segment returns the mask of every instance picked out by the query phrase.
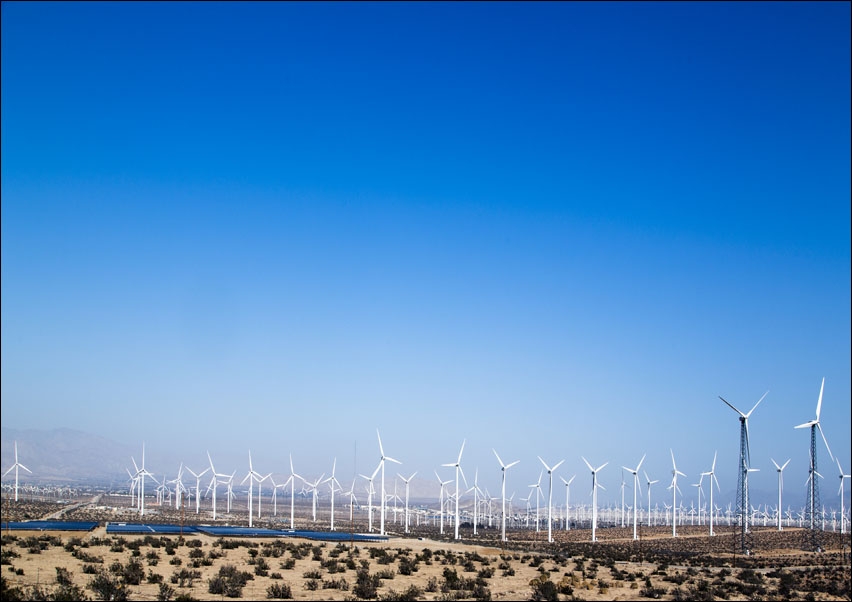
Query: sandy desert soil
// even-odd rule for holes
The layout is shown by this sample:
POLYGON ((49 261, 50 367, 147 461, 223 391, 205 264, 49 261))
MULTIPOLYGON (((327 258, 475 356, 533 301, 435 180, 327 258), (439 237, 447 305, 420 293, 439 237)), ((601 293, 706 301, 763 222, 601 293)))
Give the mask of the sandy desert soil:
MULTIPOLYGON (((89 533, 4 531, 2 539, 3 599, 38 598, 38 593, 61 592, 70 600, 81 594, 91 599, 221 599, 235 594, 245 599, 266 599, 289 588, 291 597, 298 600, 391 599, 450 600, 454 599, 709 600, 717 599, 738 600, 850 600, 849 535, 825 533, 825 552, 804 552, 802 530, 755 530, 755 551, 747 557, 731 553, 735 548, 735 533, 717 528, 717 537, 707 537, 706 528, 684 527, 674 539, 668 528, 644 528, 640 542, 633 542, 630 529, 602 529, 600 542, 590 544, 588 530, 559 531, 553 544, 545 543, 546 533, 514 530, 505 549, 498 547, 496 530, 481 530, 474 543, 470 527, 461 531, 467 544, 440 538, 437 529, 420 528, 414 537, 393 537, 382 543, 335 544, 298 539, 224 539, 203 535, 179 536, 107 536, 104 523, 89 533)), ((34 504, 3 516, 47 517, 58 511, 54 504, 34 504)), ((62 517, 76 520, 106 520, 103 511, 84 504, 62 517)))

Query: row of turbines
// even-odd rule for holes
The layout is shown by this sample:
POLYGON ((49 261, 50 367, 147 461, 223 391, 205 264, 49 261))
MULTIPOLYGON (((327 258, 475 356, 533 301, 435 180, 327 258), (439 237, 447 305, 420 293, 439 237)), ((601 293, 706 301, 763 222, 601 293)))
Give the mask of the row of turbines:
MULTIPOLYGON (((176 507, 180 508, 183 495, 191 496, 191 491, 183 484, 184 468, 196 479, 195 496, 196 513, 200 511, 201 480, 209 471, 210 479, 204 496, 212 494, 213 521, 217 514, 217 492, 223 485, 227 492, 227 512, 230 514, 236 470, 230 474, 217 472, 211 456, 207 451, 208 466, 197 472, 181 464, 175 479, 158 481, 145 467, 145 450, 143 442, 141 466, 131 456, 134 472, 129 471, 131 496, 141 515, 145 513, 145 482, 148 478, 156 483, 157 502, 161 504, 174 493, 176 507)), ((253 527, 254 511, 253 497, 254 485, 258 488, 258 518, 261 514, 262 486, 268 479, 272 487, 272 501, 277 515, 277 492, 290 487, 290 525, 294 524, 295 489, 297 478, 304 484, 302 493, 308 493, 312 500, 312 514, 315 522, 320 485, 329 484, 331 497, 331 527, 334 531, 334 493, 344 491, 335 475, 336 463, 334 459, 330 477, 310 481, 295 473, 291 454, 289 477, 282 483, 275 483, 271 473, 264 475, 254 469, 249 450, 249 470, 239 485, 248 484, 249 527, 253 527)), ((748 412, 744 412, 722 397, 722 401, 737 413, 740 424, 740 449, 735 518, 740 530, 742 552, 747 553, 751 546, 750 533, 758 511, 749 503, 748 476, 759 469, 751 467, 748 420, 769 392, 766 392, 748 412)), ((435 471, 440 487, 439 502, 440 528, 443 535, 445 502, 452 504, 447 513, 454 521, 454 537, 458 540, 462 514, 460 504, 462 495, 473 493, 473 528, 475 536, 481 518, 478 514, 481 502, 486 499, 490 503, 494 499, 483 494, 478 485, 478 470, 472 487, 463 492, 460 488, 461 481, 468 485, 461 464, 466 441, 463 441, 456 460, 440 466, 455 470, 455 478, 445 481, 435 471), (446 488, 455 482, 455 494, 446 488)), ((810 530, 815 547, 819 547, 818 529, 825 520, 825 511, 820 512, 819 489, 816 477, 823 478, 817 470, 816 430, 819 430, 830 456, 831 451, 819 421, 825 382, 823 378, 814 419, 793 428, 811 428, 811 439, 807 499, 804 511, 804 525, 810 530)), ((381 536, 386 534, 387 499, 399 500, 396 494, 389 497, 385 485, 386 462, 401 464, 399 460, 386 455, 378 429, 379 461, 371 475, 358 475, 367 482, 368 514, 369 528, 372 532, 374 481, 379 476, 379 529, 381 536)), ((550 465, 538 456, 543 469, 538 482, 529 486, 536 496, 536 531, 539 526, 539 506, 542 476, 546 471, 548 478, 547 521, 548 541, 553 542, 553 474, 565 460, 550 465)), ((716 453, 709 470, 700 473, 699 483, 691 484, 698 488, 698 511, 700 524, 702 511, 701 501, 703 478, 709 479, 709 512, 705 508, 704 516, 709 518, 709 535, 714 535, 714 516, 718 525, 721 509, 713 503, 713 485, 720 492, 716 471, 716 453)), ((673 450, 669 450, 672 461, 672 479, 668 488, 672 493, 672 505, 665 504, 667 516, 671 509, 672 537, 677 537, 678 513, 685 513, 678 477, 687 477, 677 467, 673 450), (677 502, 677 495, 681 494, 681 506, 677 502)), ((506 542, 506 522, 519 519, 506 511, 507 471, 521 461, 504 463, 496 450, 492 450, 501 470, 501 539, 506 542)), ((605 488, 598 481, 598 474, 609 462, 594 467, 585 457, 581 457, 592 475, 591 540, 597 542, 598 510, 597 491, 605 488)), ((640 482, 639 475, 646 456, 643 455, 636 467, 621 466, 623 471, 633 476, 633 537, 638 540, 640 482)), ((782 527, 782 506, 783 472, 790 460, 781 465, 771 459, 778 473, 778 502, 775 513, 780 531, 782 527)), ((834 457, 839 470, 841 506, 841 532, 845 534, 844 481, 851 476, 843 473, 839 460, 834 457)), ((405 532, 410 532, 409 485, 416 472, 407 477, 396 474, 405 483, 405 532)), ((19 468, 31 474, 31 470, 19 462, 15 442, 15 462, 3 475, 15 471, 15 498, 17 502, 19 468)), ((560 476, 566 487, 564 522, 567 529, 572 477, 568 480, 560 476)), ((658 483, 644 472, 648 493, 647 517, 650 525, 651 509, 651 485, 658 483)), ((355 480, 347 493, 351 519, 356 502, 355 480)), ((624 527, 624 489, 626 484, 622 478, 622 501, 621 520, 624 527)), ((531 492, 524 500, 528 505, 526 525, 529 521, 531 492)), ((769 512, 765 508, 763 515, 765 521, 769 512)), ((788 524, 792 517, 788 508, 788 524)))

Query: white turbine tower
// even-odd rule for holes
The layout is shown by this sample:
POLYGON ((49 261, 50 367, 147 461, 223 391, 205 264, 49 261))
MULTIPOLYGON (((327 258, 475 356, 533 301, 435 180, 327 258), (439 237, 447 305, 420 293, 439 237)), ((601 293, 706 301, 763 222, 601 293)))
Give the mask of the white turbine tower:
POLYGON ((710 522, 709 525, 709 535, 713 536, 715 535, 713 527, 714 509, 713 494, 713 485, 715 481, 717 490, 721 492, 715 472, 715 467, 717 456, 717 452, 714 452, 714 458, 710 471, 700 473, 702 477, 705 476, 709 476, 710 480, 709 517, 710 522))
POLYGON ((552 532, 552 479, 553 473, 565 460, 561 460, 551 468, 544 461, 540 456, 537 457, 544 466, 549 476, 549 485, 548 508, 548 542, 553 543, 552 532))
POLYGON ((330 482, 331 498, 331 511, 330 530, 333 531, 335 530, 334 523, 334 502, 335 484, 339 487, 342 492, 342 487, 339 482, 335 477, 336 463, 336 457, 333 463, 333 467, 332 472, 330 477, 323 482, 330 482))
POLYGON ((676 493, 680 491, 677 485, 677 476, 679 475, 685 477, 687 476, 676 468, 676 465, 672 449, 670 449, 673 465, 672 475, 673 475, 672 483, 669 487, 673 493, 672 516, 672 538, 677 536, 676 530, 677 518, 676 493))
POLYGON ((791 460, 789 458, 784 464, 780 466, 771 458, 770 458, 778 473, 778 521, 778 531, 782 530, 781 510, 782 506, 783 473, 783 471, 791 460))
POLYGON ((466 486, 466 479, 460 465, 462 455, 466 440, 464 440, 456 463, 443 464, 442 466, 449 467, 455 467, 456 471, 456 477, 455 479, 456 483, 455 506, 455 534, 454 538, 457 540, 460 538, 459 533, 460 518, 459 511, 459 472, 464 480, 466 486))
MULTIPOLYGON (((14 445, 14 451, 15 461, 13 465, 3 474, 4 477, 10 473, 14 468, 15 474, 15 480, 14 493, 15 491, 14 501, 17 502, 18 500, 19 478, 19 468, 23 469, 32 475, 32 471, 23 465, 19 463, 18 458, 17 443, 15 440, 14 445)), ((144 443, 143 445, 143 451, 144 449, 144 443)), ((144 450, 143 455, 144 457, 144 450)))
POLYGON ((576 476, 577 475, 573 475, 570 479, 566 481, 564 477, 560 477, 563 482, 566 486, 566 494, 565 517, 564 528, 566 531, 570 529, 569 525, 568 512, 570 500, 570 486, 576 476))
MULTIPOLYGON (((844 479, 848 478, 852 478, 852 475, 844 474, 840 463, 839 458, 835 458, 838 467, 840 483, 838 493, 841 499, 841 534, 846 534, 845 525, 845 502, 844 479)), ((780 501, 779 506, 780 508, 780 501)))
POLYGON ((537 482, 528 486, 535 492, 536 500, 535 528, 537 534, 540 528, 540 514, 539 510, 540 508, 539 503, 540 499, 543 495, 541 491, 540 483, 543 475, 543 471, 542 471, 537 482))
POLYGON ((633 512, 634 516, 633 525, 633 539, 638 540, 638 509, 637 496, 640 486, 640 482, 638 477, 638 473, 647 454, 642 454, 644 455, 635 469, 631 469, 623 466, 623 469, 633 474, 634 480, 634 491, 633 512))
POLYGON ((324 477, 324 472, 316 481, 312 483, 306 480, 305 479, 305 484, 311 493, 312 501, 312 519, 315 523, 317 519, 317 509, 318 489, 321 482, 324 477))
POLYGON ((507 465, 503 463, 496 450, 492 449, 501 467, 502 479, 502 483, 501 487, 502 491, 502 528, 501 526, 502 534, 502 541, 507 541, 505 529, 506 523, 506 471, 513 466, 519 463, 519 460, 512 462, 507 465))
POLYGON ((380 452, 381 484, 381 500, 380 523, 380 535, 385 536, 385 510, 386 506, 385 477, 385 461, 390 461, 401 465, 401 462, 391 457, 385 456, 379 432, 377 428, 377 435, 379 444, 380 452))
POLYGON ((373 481, 382 465, 380 462, 370 477, 360 473, 360 476, 368 481, 368 529, 371 533, 373 529, 372 520, 372 495, 374 491, 373 485, 373 481))
MULTIPOLYGON (((146 476, 152 479, 156 482, 156 480, 153 475, 145 469, 145 445, 143 441, 141 466, 137 470, 136 477, 139 478, 140 488, 140 517, 144 516, 144 484, 146 476)), ((132 460, 135 467, 135 460, 131 457, 132 460)))
POLYGON ((645 474, 648 496, 648 527, 652 527, 651 508, 651 485, 659 482, 659 480, 651 480, 647 473, 648 472, 643 471, 644 476, 645 474))
POLYGON ((285 481, 285 486, 289 481, 291 488, 291 503, 290 524, 290 528, 294 530, 294 509, 295 487, 295 479, 297 478, 305 482, 304 478, 294 472, 292 457, 292 453, 289 456, 290 463, 291 473, 287 481, 285 481))
POLYGON ((212 476, 208 491, 212 488, 213 494, 212 504, 213 508, 213 520, 216 521, 216 505, 218 485, 228 481, 220 481, 219 477, 227 477, 230 475, 220 474, 216 472, 209 451, 207 451, 208 459, 212 476))
POLYGON ((398 474, 405 484, 405 513, 404 528, 406 535, 410 532, 409 509, 409 484, 411 480, 416 475, 416 471, 407 478, 406 480, 403 476, 398 474))
POLYGON ((584 462, 592 473, 593 480, 592 485, 593 508, 592 509, 592 542, 596 542, 597 512, 597 488, 606 489, 597 482, 597 473, 608 464, 608 461, 596 469, 583 457, 581 456, 584 462))
POLYGON ((269 474, 265 477, 253 470, 250 449, 249 452, 249 471, 240 484, 244 484, 249 479, 248 499, 249 517, 249 528, 253 528, 253 507, 252 500, 253 484, 256 480, 259 484, 269 476, 269 474))
POLYGON ((444 482, 435 470, 435 474, 440 484, 439 504, 440 530, 440 534, 443 535, 444 531, 444 491, 446 486, 454 481, 450 480, 444 482))
POLYGON ((196 514, 199 514, 200 510, 200 481, 202 476, 208 472, 211 468, 208 468, 203 471, 199 473, 195 473, 191 468, 187 467, 187 469, 196 479, 196 495, 195 493, 196 501, 196 514))

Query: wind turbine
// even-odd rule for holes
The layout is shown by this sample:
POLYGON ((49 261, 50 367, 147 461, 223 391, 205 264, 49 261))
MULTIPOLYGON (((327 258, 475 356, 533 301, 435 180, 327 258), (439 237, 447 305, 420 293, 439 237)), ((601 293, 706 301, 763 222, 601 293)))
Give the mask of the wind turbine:
POLYGON ((852 475, 844 474, 840 463, 839 458, 835 458, 838 468, 839 473, 840 485, 838 492, 840 496, 841 500, 841 534, 845 534, 845 502, 844 479, 848 478, 852 478, 852 475))
POLYGON ((196 479, 196 514, 199 514, 200 510, 200 492, 199 494, 200 486, 200 481, 202 476, 210 470, 210 467, 201 472, 196 474, 191 468, 187 467, 187 469, 196 479))
POLYGON ((443 464, 442 466, 449 467, 456 467, 456 477, 455 479, 456 483, 455 506, 455 534, 454 538, 457 540, 460 539, 459 532, 460 519, 459 512, 459 473, 461 473, 462 478, 466 481, 463 471, 461 468, 460 463, 466 440, 464 440, 456 463, 443 464))
POLYGON ((342 487, 339 482, 335 477, 336 463, 336 457, 333 463, 333 467, 332 472, 330 477, 323 482, 330 482, 331 496, 331 511, 330 530, 333 531, 335 530, 334 523, 334 503, 335 483, 342 491, 342 487))
POLYGON ((608 464, 608 461, 596 469, 583 457, 581 456, 584 462, 592 473, 593 480, 592 487, 593 506, 592 511, 592 542, 596 542, 597 510, 597 488, 599 487, 603 489, 605 488, 597 482, 597 473, 608 464))
POLYGON ((372 522, 372 495, 374 490, 373 485, 373 481, 382 465, 380 462, 370 477, 360 473, 360 476, 368 481, 368 527, 370 533, 373 529, 372 522))
POLYGON ((411 480, 416 475, 416 471, 407 478, 406 480, 403 476, 398 474, 405 484, 405 523, 404 528, 406 534, 410 532, 409 527, 409 484, 411 480))
MULTIPOLYGON (((140 517, 144 515, 144 484, 146 476, 157 482, 153 475, 145 469, 145 445, 143 441, 141 466, 137 470, 136 477, 139 478, 140 486, 140 517)), ((16 472, 16 497, 17 495, 17 470, 16 472)), ((131 459, 135 465, 135 461, 131 456, 131 459)), ((16 465, 17 463, 17 457, 16 459, 16 465)))
POLYGON ((713 501, 713 486, 714 480, 718 491, 719 490, 721 492, 715 472, 715 467, 717 456, 717 452, 714 452, 714 459, 710 471, 701 473, 701 476, 709 476, 710 480, 710 497, 709 502, 710 506, 709 509, 710 513, 709 534, 710 536, 714 536, 713 521, 714 508, 713 501))
POLYGON ((453 482, 453 480, 443 481, 436 471, 435 474, 440 484, 439 504, 440 512, 440 534, 443 535, 444 529, 444 492, 445 486, 453 482))
POLYGON ((551 522, 552 516, 552 474, 565 460, 561 460, 551 468, 544 461, 540 456, 537 457, 544 466, 549 476, 549 485, 548 508, 548 542, 553 543, 551 522))
POLYGON ((385 495, 385 460, 390 461, 401 465, 401 462, 391 457, 385 456, 381 440, 378 429, 377 430, 377 435, 379 444, 380 452, 381 484, 381 500, 380 523, 380 535, 385 535, 385 510, 386 506, 385 495))
POLYGON ((542 497, 540 482, 544 472, 540 472, 540 475, 537 483, 528 486, 535 492, 536 498, 536 516, 535 520, 536 528, 536 533, 538 533, 540 528, 539 505, 540 497, 542 497))
POLYGON ((622 468, 628 472, 632 473, 634 478, 634 491, 633 512, 634 516, 633 525, 633 539, 638 540, 638 531, 637 527, 638 523, 638 511, 637 494, 640 487, 640 482, 638 477, 638 473, 647 454, 644 453, 639 463, 635 469, 631 469, 623 466, 622 468))
POLYGON ((324 477, 324 472, 316 481, 312 483, 306 480, 304 481, 308 489, 311 493, 312 499, 312 518, 313 522, 316 522, 317 518, 316 519, 317 505, 318 489, 319 485, 324 477))
POLYGON ((506 471, 513 466, 519 463, 519 460, 512 462, 507 465, 503 463, 496 450, 492 449, 501 467, 502 479, 502 483, 501 487, 502 491, 502 541, 507 541, 505 529, 506 521, 506 471))
POLYGON ((252 464, 251 454, 249 449, 249 471, 240 484, 244 484, 249 479, 248 499, 249 515, 249 528, 253 528, 253 507, 252 500, 253 484, 255 480, 259 484, 270 475, 263 477, 253 469, 252 464))
POLYGON ((749 507, 749 494, 747 484, 747 467, 751 465, 750 456, 748 422, 749 417, 770 391, 767 391, 752 408, 748 413, 744 413, 720 396, 721 400, 738 414, 740 423, 740 447, 737 490, 737 511, 740 517, 740 523, 741 534, 740 541, 741 553, 745 554, 751 546, 747 538, 748 530, 746 526, 748 521, 749 507))
POLYGON ((819 498, 820 497, 819 486, 812 474, 818 474, 817 470, 817 459, 816 430, 819 429, 827 449, 830 457, 833 457, 822 429, 819 420, 824 388, 825 379, 823 377, 816 409, 816 415, 815 419, 794 427, 796 429, 809 427, 811 431, 810 460, 809 473, 810 476, 807 503, 807 519, 809 523, 808 527, 811 531, 812 542, 815 547, 820 547, 816 537, 817 519, 820 505, 819 498))
POLYGON ((678 470, 677 470, 673 452, 670 448, 673 465, 672 473, 673 477, 672 482, 669 488, 673 490, 672 519, 672 537, 676 537, 677 512, 676 495, 679 490, 677 483, 677 476, 679 475, 685 477, 687 476, 678 470))
POLYGON ((644 476, 645 474, 648 496, 648 526, 652 527, 651 508, 651 485, 659 482, 659 480, 651 480, 647 473, 648 472, 643 471, 644 476))
MULTIPOLYGON (((23 469, 32 475, 32 471, 23 465, 19 463, 18 458, 17 446, 17 442, 15 440, 14 444, 14 448, 15 462, 2 476, 6 477, 14 468, 15 474, 15 485, 14 487, 15 495, 14 499, 16 503, 18 500, 19 478, 19 468, 23 469)), ((144 443, 143 445, 143 458, 144 456, 144 443)))
POLYGON ((568 512, 570 500, 570 486, 576 476, 577 475, 573 475, 570 479, 566 481, 564 477, 560 477, 563 482, 566 486, 566 505, 564 529, 566 530, 570 530, 568 516, 568 512))
POLYGON ((295 479, 298 478, 304 482, 305 482, 304 478, 294 472, 292 457, 292 453, 289 456, 291 471, 291 473, 287 481, 285 481, 285 486, 289 481, 291 488, 291 499, 290 528, 294 530, 294 509, 295 487, 295 479))
POLYGON ((783 478, 783 471, 789 463, 790 459, 787 460, 783 465, 779 466, 774 460, 775 459, 770 458, 778 473, 778 530, 781 531, 782 529, 781 512, 782 505, 781 500, 782 500, 783 478))

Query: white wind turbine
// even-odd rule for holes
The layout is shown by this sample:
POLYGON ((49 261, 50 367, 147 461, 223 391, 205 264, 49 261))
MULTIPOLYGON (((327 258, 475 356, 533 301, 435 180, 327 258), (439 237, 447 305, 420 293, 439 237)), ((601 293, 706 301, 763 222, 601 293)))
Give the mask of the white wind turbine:
POLYGON ((645 474, 648 496, 648 526, 652 527, 651 508, 651 485, 659 482, 659 480, 651 480, 647 473, 648 472, 643 471, 644 476, 645 474))
POLYGON ((409 521, 409 484, 411 480, 416 475, 416 471, 407 478, 406 480, 403 476, 398 474, 405 484, 405 512, 404 529, 406 534, 410 532, 409 529, 410 524, 409 521))
POLYGON ((715 467, 717 456, 717 452, 714 452, 714 459, 710 471, 701 473, 701 476, 709 476, 710 480, 709 519, 710 519, 709 528, 709 536, 715 536, 713 526, 714 504, 713 499, 713 485, 715 481, 717 490, 721 492, 715 472, 715 467))
POLYGON ((809 427, 811 431, 810 460, 809 473, 810 477, 809 482, 808 497, 806 506, 808 515, 809 528, 813 532, 816 528, 819 500, 819 486, 817 481, 811 476, 814 474, 821 476, 817 471, 817 458, 816 453, 817 449, 815 431, 819 430, 828 451, 829 457, 833 458, 831 451, 821 427, 819 420, 825 380, 823 377, 817 405, 815 419, 794 427, 796 429, 809 427))
MULTIPOLYGON (((141 466, 137 470, 136 477, 139 478, 140 504, 140 517, 144 515, 144 484, 146 476, 157 482, 153 475, 145 469, 145 445, 143 441, 141 466)), ((131 459, 135 465, 135 461, 131 456, 131 459)))
POLYGON ((385 478, 385 461, 390 461, 401 465, 401 462, 391 457, 385 456, 379 432, 377 428, 377 435, 379 444, 380 452, 381 483, 381 500, 380 523, 380 535, 385 535, 385 511, 386 505, 385 478))
MULTIPOLYGON (((845 525, 845 502, 844 479, 848 478, 852 478, 852 475, 844 474, 838 457, 835 458, 837 464, 839 473, 840 485, 838 492, 840 496, 841 500, 841 534, 846 534, 845 525)), ((780 508, 780 501, 779 506, 780 508)))
POLYGON ((638 511, 637 494, 640 487, 640 482, 638 477, 638 473, 647 454, 642 454, 644 455, 635 469, 631 469, 623 466, 623 469, 633 474, 634 480, 634 491, 633 512, 634 516, 633 525, 633 539, 638 540, 638 511))
POLYGON ((553 473, 565 460, 561 460, 552 467, 552 468, 548 466, 540 456, 537 457, 544 466, 549 476, 548 514, 548 542, 553 543, 552 532, 552 479, 553 473))
POLYGON ((676 537, 677 512, 676 497, 677 492, 680 491, 677 485, 677 476, 679 475, 685 477, 687 476, 677 469, 673 453, 673 450, 670 449, 673 465, 672 475, 673 475, 672 483, 669 487, 673 493, 672 516, 672 537, 676 537))
MULTIPOLYGON (((249 528, 253 528, 253 505, 252 500, 253 484, 256 480, 259 485, 264 480, 270 475, 262 476, 253 469, 252 464, 251 454, 249 449, 249 471, 240 484, 244 484, 249 479, 248 499, 249 517, 249 528)), ((258 515, 260 518, 260 510, 258 515)))
POLYGON ((444 491, 446 486, 454 481, 450 480, 444 482, 435 470, 435 474, 440 484, 439 504, 440 512, 440 534, 443 535, 444 531, 444 491))
MULTIPOLYGON (((212 488, 213 494, 213 520, 216 521, 216 502, 218 485, 230 483, 234 475, 221 474, 216 472, 209 452, 207 450, 208 459, 212 476, 208 491, 212 488)), ((230 499, 228 499, 228 511, 230 511, 230 499)))
POLYGON ((566 486, 566 494, 565 517, 564 528, 566 531, 570 529, 569 525, 568 512, 570 500, 570 486, 576 476, 577 475, 573 475, 570 479, 566 481, 564 477, 560 477, 563 482, 566 486))
POLYGON ((372 495, 374 491, 373 481, 382 465, 380 462, 370 477, 360 473, 360 476, 368 481, 368 529, 371 533, 373 529, 372 520, 372 495))
POLYGON ((292 457, 292 454, 290 454, 289 459, 290 461, 291 473, 287 481, 285 481, 285 486, 289 481, 291 488, 291 503, 290 524, 290 528, 294 530, 294 509, 295 487, 295 479, 298 478, 304 482, 305 482, 304 478, 303 478, 294 472, 292 457))
POLYGON ((176 498, 175 509, 179 510, 181 506, 182 492, 186 490, 182 482, 183 469, 184 467, 181 461, 178 473, 175 479, 167 481, 171 483, 175 484, 175 494, 176 498))
POLYGON ((350 525, 353 521, 354 511, 354 504, 358 503, 354 491, 356 481, 357 480, 353 479, 351 487, 347 495, 349 499, 350 511, 350 525))
MULTIPOLYGON (((14 441, 14 448, 15 462, 3 475, 4 477, 10 473, 14 468, 15 474, 15 478, 14 493, 15 491, 14 501, 18 502, 19 476, 19 468, 23 469, 32 475, 32 471, 18 461, 17 441, 14 441)), ((144 449, 144 443, 143 445, 143 451, 144 449)))
POLYGON ((199 514, 200 510, 200 481, 202 476, 208 472, 211 468, 208 468, 203 471, 199 473, 195 473, 191 468, 187 467, 187 469, 196 479, 196 495, 195 493, 196 501, 196 514, 199 514))
POLYGON ((778 473, 778 531, 782 530, 781 510, 782 506, 781 499, 782 501, 783 477, 783 471, 789 463, 790 459, 787 460, 783 465, 779 466, 774 460, 775 459, 770 458, 778 473))
POLYGON ((335 530, 334 523, 334 502, 335 484, 342 492, 342 487, 339 482, 335 477, 336 463, 336 457, 333 463, 333 467, 332 472, 330 477, 323 482, 330 482, 331 502, 331 511, 330 530, 333 531, 335 530))
POLYGON ((501 487, 502 491, 502 541, 507 541, 505 529, 506 523, 506 471, 513 466, 519 463, 519 460, 512 462, 507 465, 503 463, 496 450, 492 449, 497 459, 501 466, 502 479, 502 483, 501 487))
POLYGON ((581 456, 584 462, 592 473, 593 480, 592 487, 593 506, 592 511, 592 542, 596 542, 597 510, 597 488, 599 487, 603 489, 605 488, 597 482, 597 473, 608 464, 608 461, 596 469, 583 457, 581 456))
POLYGON ((456 477, 455 479, 456 483, 455 506, 455 534, 454 538, 458 540, 460 538, 459 533, 460 518, 459 511, 459 472, 464 480, 466 486, 466 480, 462 469, 461 468, 460 463, 463 451, 466 442, 466 438, 462 444, 458 458, 456 463, 443 464, 442 466, 449 467, 456 467, 456 477))
POLYGON ((540 484, 543 474, 543 470, 540 475, 537 483, 528 486, 532 490, 530 496, 534 490, 536 499, 536 504, 535 527, 536 533, 538 533, 540 528, 539 504, 540 498, 544 496, 541 492, 540 484))

